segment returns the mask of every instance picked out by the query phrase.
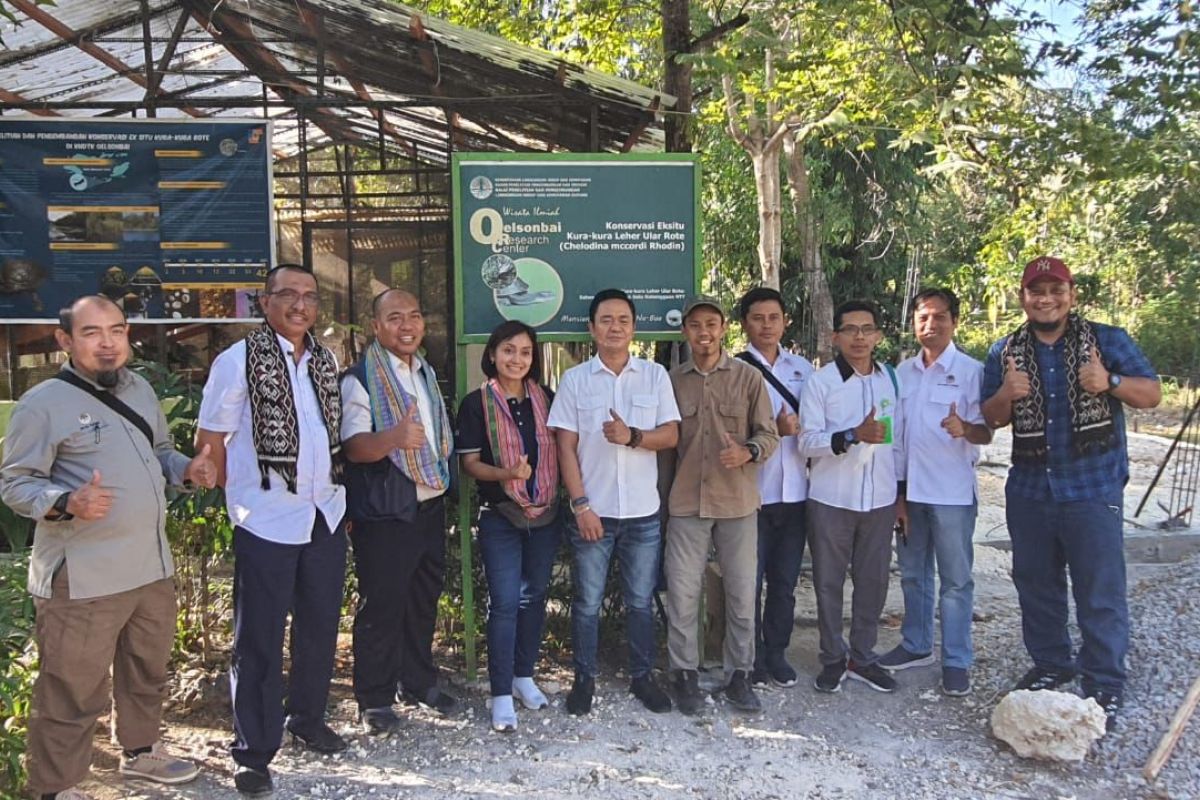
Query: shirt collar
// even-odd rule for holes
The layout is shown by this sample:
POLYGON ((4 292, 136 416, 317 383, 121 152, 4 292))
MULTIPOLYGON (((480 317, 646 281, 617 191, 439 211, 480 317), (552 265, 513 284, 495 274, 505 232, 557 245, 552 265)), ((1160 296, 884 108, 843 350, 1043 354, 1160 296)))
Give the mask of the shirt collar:
MULTIPOLYGON (((774 366, 768 360, 763 353, 756 348, 753 344, 748 343, 746 349, 750 353, 764 365, 771 369, 774 366)), ((777 352, 776 364, 785 359, 788 354, 786 350, 780 346, 777 352)))
MULTIPOLYGON (((725 370, 730 368, 731 362, 730 357, 726 351, 722 349, 720 358, 712 371, 725 370)), ((681 372, 699 372, 693 360, 689 359, 680 366, 681 372)))
POLYGON ((396 355, 390 351, 386 351, 392 368, 395 373, 400 374, 416 373, 424 369, 425 364, 419 355, 414 353, 412 357, 413 364, 412 368, 396 355))
POLYGON ((933 364, 926 368, 923 357, 920 353, 914 360, 915 365, 919 372, 924 372, 937 366, 941 367, 942 371, 947 372, 952 372, 952 365, 957 355, 958 351, 952 340, 938 357, 933 364))
MULTIPOLYGON (((278 342, 284 354, 290 357, 294 355, 295 347, 290 341, 277 332, 275 332, 278 342)), ((306 345, 303 353, 301 356, 301 361, 310 356, 314 339, 310 334, 306 333, 306 345)))
POLYGON ((123 367, 118 370, 118 378, 117 385, 111 389, 101 386, 95 381, 79 372, 74 366, 72 362, 68 359, 62 368, 74 374, 94 387, 103 391, 116 392, 128 386, 132 380, 131 373, 128 367, 123 367))
MULTIPOLYGON (((598 353, 591 358, 591 373, 606 372, 610 374, 614 374, 602 361, 598 353)), ((641 371, 643 367, 640 359, 630 354, 629 358, 623 371, 627 370, 637 372, 641 371)))
MULTIPOLYGON (((857 373, 854 368, 839 352, 835 358, 835 363, 843 382, 847 381, 857 373)), ((879 364, 873 361, 872 364, 872 372, 879 372, 879 364)))

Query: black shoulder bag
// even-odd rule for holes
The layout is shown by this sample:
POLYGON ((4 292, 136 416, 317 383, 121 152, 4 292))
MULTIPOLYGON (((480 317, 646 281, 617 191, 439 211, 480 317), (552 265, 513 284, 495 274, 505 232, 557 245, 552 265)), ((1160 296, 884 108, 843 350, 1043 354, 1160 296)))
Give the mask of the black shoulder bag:
POLYGON ((744 351, 734 356, 740 360, 758 369, 762 374, 764 378, 781 396, 793 409, 795 413, 799 414, 799 401, 777 378, 770 369, 748 351, 744 351))
POLYGON ((110 392, 99 390, 74 373, 67 370, 61 370, 54 377, 86 392, 133 424, 146 438, 152 449, 154 445, 154 435, 149 423, 131 407, 110 392))

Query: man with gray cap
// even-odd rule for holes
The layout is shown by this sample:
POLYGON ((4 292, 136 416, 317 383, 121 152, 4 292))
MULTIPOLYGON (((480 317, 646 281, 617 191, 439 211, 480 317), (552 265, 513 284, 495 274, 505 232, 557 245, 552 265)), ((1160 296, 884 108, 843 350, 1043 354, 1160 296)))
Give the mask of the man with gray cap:
POLYGON ((669 373, 682 419, 669 500, 669 516, 663 565, 668 585, 668 657, 679 710, 689 716, 701 712, 705 701, 697 683, 700 654, 698 623, 703 573, 714 543, 723 578, 726 614, 724 665, 729 678, 724 697, 738 710, 756 712, 762 709, 749 680, 755 659, 754 624, 757 566, 758 465, 772 455, 779 441, 771 402, 759 371, 725 353, 721 342, 727 326, 724 313, 717 300, 700 294, 683 309, 683 329, 693 357, 669 373))

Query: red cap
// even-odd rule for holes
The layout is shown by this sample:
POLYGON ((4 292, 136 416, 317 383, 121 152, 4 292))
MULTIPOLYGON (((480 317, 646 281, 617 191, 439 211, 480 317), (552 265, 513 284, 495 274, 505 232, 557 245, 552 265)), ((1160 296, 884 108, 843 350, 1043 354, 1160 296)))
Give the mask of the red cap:
POLYGON ((1060 281, 1073 284, 1073 278, 1069 269, 1061 259, 1049 256, 1041 256, 1029 262, 1025 267, 1021 283, 1022 290, 1026 288, 1035 281, 1041 278, 1049 278, 1060 281))

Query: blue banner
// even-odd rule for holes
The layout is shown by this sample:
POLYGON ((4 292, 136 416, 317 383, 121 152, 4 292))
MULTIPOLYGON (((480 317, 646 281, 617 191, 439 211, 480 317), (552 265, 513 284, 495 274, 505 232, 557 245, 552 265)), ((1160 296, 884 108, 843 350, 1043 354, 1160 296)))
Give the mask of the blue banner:
POLYGON ((0 118, 0 319, 28 321, 56 319, 59 309, 81 294, 103 293, 121 305, 132 320, 159 321, 246 319, 257 316, 256 293, 272 263, 273 243, 270 129, 267 121, 136 121, 21 119, 0 118))

